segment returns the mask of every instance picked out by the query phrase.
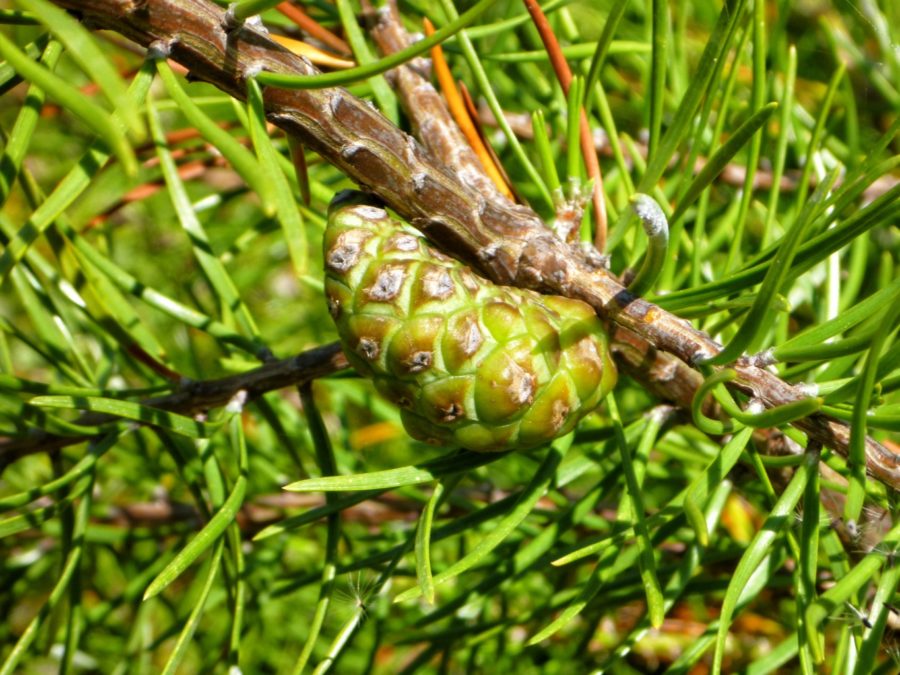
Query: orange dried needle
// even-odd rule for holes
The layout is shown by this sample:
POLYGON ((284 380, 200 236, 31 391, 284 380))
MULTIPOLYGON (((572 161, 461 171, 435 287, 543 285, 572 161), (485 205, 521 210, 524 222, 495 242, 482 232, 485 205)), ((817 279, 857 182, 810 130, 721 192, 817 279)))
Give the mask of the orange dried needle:
POLYGON ((324 44, 343 54, 352 54, 351 50, 346 42, 314 20, 301 9, 289 2, 282 2, 274 8, 292 21, 302 30, 310 36, 316 38, 324 44))
POLYGON ((288 49, 293 53, 308 58, 314 65, 327 67, 337 69, 354 67, 357 64, 351 60, 341 58, 329 52, 324 51, 305 42, 284 36, 271 34, 269 38, 288 49))
MULTIPOLYGON (((144 200, 162 190, 164 186, 162 179, 144 183, 131 189, 126 193, 114 204, 105 211, 92 218, 85 227, 85 231, 103 224, 112 214, 128 204, 144 200)), ((204 160, 192 160, 178 166, 177 172, 179 177, 184 181, 189 181, 203 176, 208 168, 204 160)), ((158 163, 158 158, 154 157, 142 164, 146 167, 151 167, 158 163)), ((172 152, 173 159, 181 158, 185 154, 184 150, 176 150, 172 152)))
POLYGON ((482 123, 479 119, 477 108, 464 82, 460 80, 458 83, 459 90, 469 117, 475 125, 475 128, 485 148, 489 154, 493 163, 497 168, 501 175, 503 180, 508 188, 515 194, 515 190, 509 177, 492 146, 487 142, 482 123))
POLYGON ((379 422, 355 430, 351 432, 348 439, 350 447, 354 450, 361 450, 377 444, 393 440, 403 435, 403 431, 398 426, 392 422, 379 422))
MULTIPOLYGON (((594 217, 596 225, 595 246, 601 252, 605 250, 607 233, 607 216, 605 202, 603 196, 603 183, 596 150, 586 112, 582 107, 580 114, 580 142, 585 165, 589 178, 594 181, 594 189, 592 199, 594 206, 594 217)), ((571 71, 549 22, 536 0, 523 0, 548 54, 552 66, 565 94, 568 95, 572 77, 571 71)))
MULTIPOLYGON (((502 173, 494 162, 469 115, 462 98, 456 86, 440 45, 437 45, 430 50, 435 74, 448 106, 449 110, 470 146, 479 158, 488 176, 500 192, 513 201, 513 195, 503 178, 502 173)), ((426 17, 423 23, 427 37, 435 32, 433 24, 426 17)))

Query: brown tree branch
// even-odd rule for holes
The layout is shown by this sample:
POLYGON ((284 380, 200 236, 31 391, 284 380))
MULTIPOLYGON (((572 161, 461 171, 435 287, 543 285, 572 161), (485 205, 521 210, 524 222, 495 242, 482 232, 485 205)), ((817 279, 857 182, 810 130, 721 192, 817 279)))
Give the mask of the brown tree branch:
MULTIPOLYGON (((582 299, 592 305, 604 321, 629 329, 658 350, 669 352, 691 366, 717 353, 721 347, 708 336, 676 316, 628 293, 611 272, 593 263, 590 254, 562 242, 547 229, 535 213, 523 207, 493 203, 462 184, 416 142, 370 106, 342 89, 294 90, 266 88, 265 97, 269 120, 296 136, 363 187, 382 198, 394 210, 415 225, 439 247, 477 269, 496 282, 582 299)), ((263 70, 296 75, 314 75, 317 70, 249 26, 226 27, 223 10, 207 0, 55 0, 58 5, 78 12, 93 25, 116 31, 145 46, 155 43, 169 47, 170 57, 187 67, 194 78, 204 80, 243 100, 247 74, 263 70)), ((759 399, 768 408, 803 399, 806 394, 743 358, 733 365, 739 377, 730 385, 759 399)), ((794 424, 820 443, 846 455, 849 441, 849 426, 823 415, 813 415, 794 424)), ((870 474, 893 488, 900 487, 900 458, 872 439, 866 439, 867 468, 870 474)))

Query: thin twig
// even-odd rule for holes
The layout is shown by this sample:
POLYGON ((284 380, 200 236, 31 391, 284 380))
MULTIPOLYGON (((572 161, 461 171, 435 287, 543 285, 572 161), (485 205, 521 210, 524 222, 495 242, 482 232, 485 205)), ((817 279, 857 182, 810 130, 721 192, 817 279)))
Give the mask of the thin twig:
MULTIPOLYGON (((513 203, 486 173, 485 166, 459 126, 453 123, 439 94, 426 76, 428 65, 424 60, 417 59, 406 65, 388 72, 387 76, 390 83, 401 95, 404 108, 412 123, 414 133, 436 159, 447 163, 458 178, 489 200, 500 200, 505 205, 513 203)), ((370 28, 372 37, 385 54, 392 54, 410 45, 410 38, 397 19, 395 6, 390 4, 378 12, 370 28)))
MULTIPOLYGON (((350 367, 337 342, 315 348, 286 359, 273 361, 251 370, 239 374, 217 379, 201 381, 186 381, 173 393, 140 401, 144 405, 188 416, 193 416, 227 404, 238 391, 246 391, 250 401, 267 392, 305 383, 350 367)), ((61 436, 41 431, 36 431, 24 437, 10 438, 0 442, 0 471, 10 463, 26 455, 54 450, 89 440, 88 436, 61 436)), ((75 423, 85 426, 97 426, 121 419, 110 415, 94 413, 85 413, 75 423)))
MULTIPOLYGON (((449 110, 466 139, 467 143, 479 158, 485 172, 491 179, 499 190, 509 199, 513 197, 493 156, 489 153, 486 145, 475 126, 463 99, 454 81, 449 67, 445 59, 441 45, 437 45, 430 50, 436 78, 440 85, 449 110)), ((434 34, 434 27, 426 17, 424 21, 426 35, 434 34)))

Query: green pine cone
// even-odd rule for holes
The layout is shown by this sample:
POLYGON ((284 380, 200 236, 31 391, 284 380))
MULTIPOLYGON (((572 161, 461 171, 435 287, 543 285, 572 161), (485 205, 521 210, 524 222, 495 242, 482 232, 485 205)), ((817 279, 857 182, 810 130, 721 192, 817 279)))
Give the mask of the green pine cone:
POLYGON ((359 373, 373 379, 377 390, 399 406, 406 431, 418 440, 441 445, 456 445, 480 452, 536 447, 572 430, 576 423, 598 405, 616 381, 616 371, 607 348, 607 337, 592 308, 580 301, 496 285, 428 246, 426 240, 409 226, 390 217, 384 209, 373 205, 363 193, 344 192, 332 202, 323 244, 326 275, 325 291, 347 358, 359 373))

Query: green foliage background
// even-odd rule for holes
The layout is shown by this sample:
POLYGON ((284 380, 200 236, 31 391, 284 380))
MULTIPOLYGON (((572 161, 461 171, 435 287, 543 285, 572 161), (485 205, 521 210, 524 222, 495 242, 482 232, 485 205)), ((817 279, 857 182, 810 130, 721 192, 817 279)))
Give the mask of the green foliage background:
MULTIPOLYGON (((24 0, 0 12, 0 122, 4 147, 0 167, 0 436, 20 441, 42 430, 94 439, 10 462, 0 482, 0 672, 227 672, 293 672, 305 667, 342 672, 704 672, 709 665, 730 672, 897 672, 897 640, 894 490, 853 471, 837 453, 774 456, 751 415, 705 434, 687 411, 671 411, 628 378, 573 436, 535 452, 483 457, 426 447, 405 437, 395 411, 350 371, 316 381, 310 389, 274 391, 248 405, 214 409, 202 421, 157 414, 154 426, 125 422, 75 428, 80 410, 101 409, 126 419, 148 419, 135 402, 325 344, 336 338, 322 295, 320 240, 330 197, 351 184, 337 170, 308 155, 311 203, 305 207, 283 134, 266 135, 257 111, 203 84, 163 77, 111 33, 93 34, 43 0, 24 0), (208 122, 242 143, 231 155, 194 132, 199 120, 174 98, 182 88, 208 122), (416 597, 433 582, 434 604, 416 597)), ((727 344, 749 324, 752 350, 781 349, 777 371, 788 381, 816 384, 831 414, 851 421, 896 452, 900 416, 898 143, 900 100, 900 4, 887 0, 678 2, 548 2, 544 7, 576 73, 587 74, 607 19, 625 7, 587 106, 593 123, 610 137, 602 164, 612 220, 612 271, 638 265, 646 243, 625 215, 636 186, 675 208, 672 254, 656 287, 655 300, 727 344), (723 11, 734 29, 722 31, 719 68, 700 57, 723 11), (688 171, 697 156, 722 160, 725 174, 688 171), (792 245, 780 284, 759 285, 792 245), (696 92, 700 108, 679 122, 678 112, 696 92), (758 112, 761 132, 739 136, 758 112), (673 162, 663 156, 667 138, 677 140, 673 162)), ((444 45, 454 71, 478 95, 513 113, 544 113, 552 151, 489 132, 515 187, 550 223, 554 164, 564 187, 585 180, 567 150, 567 105, 521 3, 500 0, 467 29, 474 52, 459 33, 444 45)), ((350 39, 359 63, 376 59, 357 23, 357 2, 309 3, 310 14, 350 39)), ((382 76, 349 87, 399 124, 407 124, 382 76)), ((453 19, 453 5, 414 1, 400 3, 411 29, 427 14, 439 26, 453 19)), ((267 9, 262 18, 273 32, 293 31, 283 15, 267 9)), ((804 448, 805 436, 784 426, 784 433, 804 448)))

